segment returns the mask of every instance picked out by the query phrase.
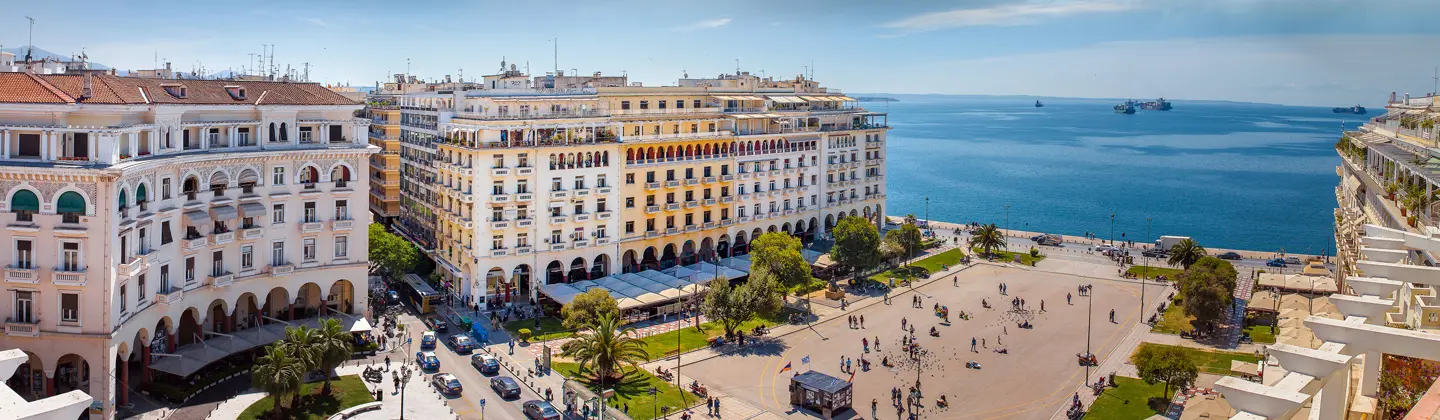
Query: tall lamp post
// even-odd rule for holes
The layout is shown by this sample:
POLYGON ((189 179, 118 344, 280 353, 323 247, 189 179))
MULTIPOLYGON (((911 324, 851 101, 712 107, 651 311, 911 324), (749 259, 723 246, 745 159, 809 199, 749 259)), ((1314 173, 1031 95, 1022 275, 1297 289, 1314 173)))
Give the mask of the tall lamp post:
POLYGON ((933 233, 933 229, 932 226, 931 221, 928 215, 928 209, 929 199, 928 195, 925 199, 925 217, 926 229, 928 233, 933 233))
POLYGON ((1115 216, 1116 216, 1114 212, 1112 212, 1111 219, 1110 240, 1109 239, 1110 244, 1108 244, 1112 247, 1116 246, 1115 245, 1113 238, 1113 234, 1115 222, 1115 216))
POLYGON ((1008 252, 1008 241, 1010 230, 1009 212, 1011 205, 1006 203, 1005 207, 1006 217, 1006 229, 1005 234, 1003 239, 1002 237, 1002 245, 1004 250, 1008 252))
MULTIPOLYGON (((1087 356, 1094 358, 1091 348, 1091 334, 1093 315, 1093 290, 1090 290, 1087 286, 1086 294, 1088 303, 1087 316, 1086 349, 1087 356)), ((1090 371, 1091 365, 1087 360, 1086 365, 1086 372, 1083 384, 1088 385, 1088 380, 1090 376, 1090 371)))
MULTIPOLYGON (((1145 278, 1148 274, 1149 254, 1142 252, 1145 260, 1144 267, 1142 268, 1140 306, 1140 314, 1143 320, 1145 307, 1144 306, 1145 278)), ((1151 239, 1151 225, 1152 217, 1146 217, 1146 240, 1151 241, 1152 245, 1154 242, 1152 237, 1151 239)))

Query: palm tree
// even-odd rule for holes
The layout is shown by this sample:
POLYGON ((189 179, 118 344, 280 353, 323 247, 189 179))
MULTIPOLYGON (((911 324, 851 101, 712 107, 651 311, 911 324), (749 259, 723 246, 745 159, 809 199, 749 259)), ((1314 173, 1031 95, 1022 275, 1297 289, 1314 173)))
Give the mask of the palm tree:
POLYGON ((304 369, 300 362, 289 354, 282 343, 277 343, 266 347, 264 355, 258 358, 253 366, 252 379, 252 385, 270 394, 273 401, 272 413, 275 419, 282 419, 280 402, 285 395, 293 393, 297 394, 301 387, 304 369))
POLYGON ((319 347, 317 354, 318 368, 325 374, 325 378, 322 393, 326 395, 331 393, 331 373, 334 369, 347 360, 353 355, 352 338, 351 334, 342 327, 338 320, 331 318, 322 321, 320 328, 311 331, 319 347))
POLYGON ((598 318, 590 331, 563 345, 561 355, 578 361, 582 372, 599 372, 601 386, 616 373, 624 371, 624 367, 638 368, 638 363, 648 360, 649 356, 643 342, 626 334, 631 328, 621 329, 621 321, 612 314, 604 314, 598 318))
POLYGON ((1402 203, 1405 209, 1407 209, 1412 217, 1418 217, 1426 206, 1430 204, 1431 197, 1424 184, 1418 183, 1407 183, 1404 188, 1405 195, 1402 199, 1402 203))
POLYGON ((984 255, 993 255, 994 250, 1002 248, 1005 242, 1002 232, 993 223, 981 226, 977 231, 970 239, 970 245, 973 247, 979 247, 984 255))
MULTIPOLYGON (((315 330, 304 325, 294 328, 285 328, 284 349, 297 363, 301 370, 302 380, 309 373, 317 369, 318 363, 318 356, 320 347, 315 330)), ((299 395, 297 392, 292 399, 292 408, 299 405, 299 395)))
POLYGON ((1188 269, 1194 263, 1207 255, 1206 249, 1191 239, 1187 238, 1171 246, 1168 264, 1173 265, 1180 265, 1184 268, 1188 269))

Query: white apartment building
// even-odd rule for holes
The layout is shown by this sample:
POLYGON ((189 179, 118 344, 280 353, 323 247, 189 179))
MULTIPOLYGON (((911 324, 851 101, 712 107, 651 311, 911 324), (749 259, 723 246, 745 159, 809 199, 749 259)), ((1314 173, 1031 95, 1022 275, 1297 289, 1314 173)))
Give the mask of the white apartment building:
POLYGON ((7 384, 28 401, 79 389, 94 398, 91 418, 111 420, 128 401, 128 393, 157 383, 178 384, 220 359, 275 341, 286 324, 317 323, 320 316, 338 316, 348 324, 367 308, 367 158, 377 149, 367 144, 368 119, 354 116, 363 106, 315 84, 127 78, 104 75, 42 75, 3 72, 0 79, 0 243, 7 244, 0 312, 6 319, 0 348, 17 348, 29 356, 7 384))

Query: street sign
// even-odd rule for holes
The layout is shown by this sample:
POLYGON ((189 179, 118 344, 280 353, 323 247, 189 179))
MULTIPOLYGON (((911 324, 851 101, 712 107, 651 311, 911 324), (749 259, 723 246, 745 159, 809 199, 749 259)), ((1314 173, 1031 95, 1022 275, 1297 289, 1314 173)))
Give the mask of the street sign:
POLYGON ((483 399, 483 398, 479 400, 479 405, 483 407, 484 406, 486 405, 486 399, 483 399))

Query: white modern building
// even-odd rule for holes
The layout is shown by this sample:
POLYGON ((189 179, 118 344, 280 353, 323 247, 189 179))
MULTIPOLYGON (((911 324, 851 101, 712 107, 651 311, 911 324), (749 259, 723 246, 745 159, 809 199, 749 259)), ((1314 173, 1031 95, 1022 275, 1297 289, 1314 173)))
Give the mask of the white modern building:
POLYGON ((355 117, 363 106, 315 84, 130 78, 101 75, 45 75, 0 72, 0 243, 6 244, 0 313, 6 318, 0 348, 17 348, 28 357, 7 384, 27 401, 79 390, 95 398, 94 418, 113 419, 131 391, 161 384, 173 386, 230 356, 277 340, 285 325, 317 322, 319 316, 337 316, 348 324, 367 309, 367 157, 377 149, 367 144, 368 119, 355 117))

